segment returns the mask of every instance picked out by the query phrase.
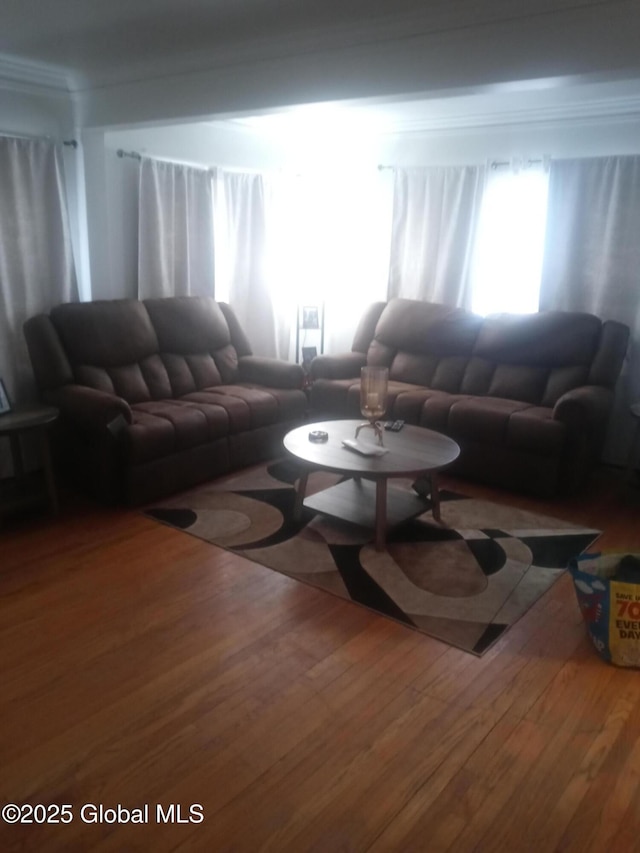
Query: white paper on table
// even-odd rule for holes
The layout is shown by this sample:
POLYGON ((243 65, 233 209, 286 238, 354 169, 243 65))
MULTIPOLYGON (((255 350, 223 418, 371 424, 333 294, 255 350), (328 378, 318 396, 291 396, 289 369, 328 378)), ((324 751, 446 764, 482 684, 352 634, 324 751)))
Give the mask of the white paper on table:
POLYGON ((387 453, 389 449, 379 446, 359 442, 356 440, 346 439, 342 441, 342 445, 351 450, 365 456, 381 456, 387 453))

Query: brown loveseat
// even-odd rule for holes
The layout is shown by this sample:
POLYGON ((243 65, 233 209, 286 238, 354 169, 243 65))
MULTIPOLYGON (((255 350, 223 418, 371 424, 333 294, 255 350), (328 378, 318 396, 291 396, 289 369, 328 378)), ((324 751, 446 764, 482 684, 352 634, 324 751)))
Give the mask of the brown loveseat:
POLYGON ((451 470, 468 479, 546 496, 578 488, 600 455, 613 400, 613 390, 626 352, 629 330, 625 325, 582 313, 552 312, 529 315, 495 315, 483 318, 458 308, 407 299, 372 304, 360 321, 350 354, 317 356, 311 364, 311 411, 315 420, 359 416, 359 372, 366 363, 389 367, 389 406, 386 417, 421 425, 453 437, 461 445, 461 455, 451 470))
POLYGON ((284 433, 303 418, 307 401, 302 388, 304 376, 301 366, 253 356, 246 337, 230 307, 209 298, 181 297, 141 301, 119 300, 64 304, 26 321, 24 331, 41 399, 60 408, 61 414, 55 446, 63 469, 80 485, 101 499, 134 504, 152 500, 278 453, 284 433))

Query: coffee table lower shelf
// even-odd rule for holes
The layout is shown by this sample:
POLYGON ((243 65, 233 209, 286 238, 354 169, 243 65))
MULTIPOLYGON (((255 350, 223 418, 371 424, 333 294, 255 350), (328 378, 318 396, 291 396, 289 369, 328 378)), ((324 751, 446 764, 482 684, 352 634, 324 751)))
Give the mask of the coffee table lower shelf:
MULTIPOLYGON (((314 494, 304 499, 303 506, 326 515, 344 520, 358 525, 376 530, 376 482, 360 478, 346 480, 323 491, 314 494)), ((386 490, 386 530, 430 510, 430 502, 407 490, 389 485, 386 490)))

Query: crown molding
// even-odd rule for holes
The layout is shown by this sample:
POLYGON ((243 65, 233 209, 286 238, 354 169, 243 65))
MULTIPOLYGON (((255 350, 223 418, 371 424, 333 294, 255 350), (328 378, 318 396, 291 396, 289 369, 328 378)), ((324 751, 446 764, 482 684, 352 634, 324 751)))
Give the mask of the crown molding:
POLYGON ((589 100, 531 108, 502 110, 498 109, 492 110, 436 116, 421 116, 417 118, 401 118, 392 122, 391 126, 380 130, 380 135, 415 134, 434 132, 441 133, 456 131, 488 129, 532 125, 551 125, 600 122, 605 121, 631 122, 640 120, 640 95, 631 97, 613 97, 609 99, 589 100))
MULTIPOLYGON (((440 134, 474 132, 504 128, 557 126, 571 124, 591 124, 605 122, 627 123, 640 121, 640 94, 580 99, 580 92, 578 87, 565 92, 567 98, 564 102, 514 109, 504 105, 500 106, 500 94, 490 99, 495 103, 483 109, 474 108, 464 111, 434 114, 438 109, 437 101, 421 100, 394 104, 395 114, 374 118, 370 123, 370 134, 377 136, 440 134), (433 111, 429 115, 430 103, 433 111)), ((207 123, 212 126, 223 127, 250 134, 263 131, 244 122, 243 117, 232 117, 207 123)), ((367 106, 353 105, 354 113, 367 114, 367 106)))
POLYGON ((66 97, 70 96, 72 89, 72 76, 66 69, 28 61, 18 58, 0 54, 0 88, 27 94, 66 97))

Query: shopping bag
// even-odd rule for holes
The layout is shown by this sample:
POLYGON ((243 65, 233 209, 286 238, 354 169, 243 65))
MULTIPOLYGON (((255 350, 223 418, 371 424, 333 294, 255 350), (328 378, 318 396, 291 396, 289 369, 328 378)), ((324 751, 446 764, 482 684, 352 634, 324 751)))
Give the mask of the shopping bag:
POLYGON ((573 579, 577 599, 590 637, 597 651, 604 660, 623 667, 640 667, 640 555, 628 554, 585 554, 571 560, 568 567, 573 579))

